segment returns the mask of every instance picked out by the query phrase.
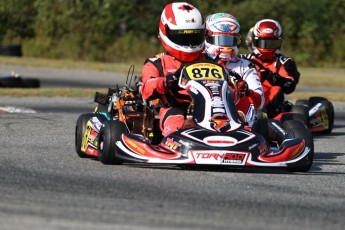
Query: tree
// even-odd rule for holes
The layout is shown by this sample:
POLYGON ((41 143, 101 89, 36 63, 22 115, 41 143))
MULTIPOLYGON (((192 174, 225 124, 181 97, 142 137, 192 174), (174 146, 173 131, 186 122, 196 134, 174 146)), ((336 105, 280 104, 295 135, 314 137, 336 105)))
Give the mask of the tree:
POLYGON ((0 43, 16 43, 21 42, 22 39, 33 37, 35 36, 33 26, 33 22, 37 14, 37 12, 32 1, 30 0, 2 0, 0 7, 0 43))

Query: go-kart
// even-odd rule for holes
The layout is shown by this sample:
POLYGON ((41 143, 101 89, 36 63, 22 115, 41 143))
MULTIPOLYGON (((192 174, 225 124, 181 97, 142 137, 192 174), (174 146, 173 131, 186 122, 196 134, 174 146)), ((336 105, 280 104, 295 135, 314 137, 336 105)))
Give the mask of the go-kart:
POLYGON ((282 167, 290 171, 307 172, 313 164, 314 147, 313 138, 309 130, 299 120, 288 120, 281 124, 278 120, 268 119, 258 119, 251 127, 247 127, 239 115, 234 103, 234 98, 237 94, 236 87, 229 87, 228 82, 230 77, 220 65, 204 61, 188 64, 182 68, 179 80, 179 87, 187 91, 191 98, 191 104, 188 110, 187 121, 183 127, 167 136, 163 137, 158 125, 157 111, 160 107, 159 101, 144 101, 140 94, 140 80, 137 84, 137 90, 127 84, 122 88, 109 89, 107 94, 96 92, 94 101, 98 103, 94 112, 80 115, 76 123, 75 138, 75 146, 77 154, 81 157, 97 157, 103 164, 119 164, 133 162, 160 164, 209 165, 244 167, 248 166, 269 167, 282 167))
POLYGON ((282 122, 287 119, 295 119, 303 121, 305 124, 313 134, 330 134, 332 131, 334 123, 334 108, 332 103, 327 99, 323 97, 319 97, 313 96, 307 100, 303 99, 296 100, 295 105, 288 101, 284 101, 277 110, 276 115, 270 116, 268 117, 270 118, 278 120, 282 122))
POLYGON ((40 86, 40 82, 38 79, 32 78, 23 78, 21 75, 14 72, 10 72, 12 73, 9 75, 0 75, 0 87, 13 88, 39 88, 40 86))

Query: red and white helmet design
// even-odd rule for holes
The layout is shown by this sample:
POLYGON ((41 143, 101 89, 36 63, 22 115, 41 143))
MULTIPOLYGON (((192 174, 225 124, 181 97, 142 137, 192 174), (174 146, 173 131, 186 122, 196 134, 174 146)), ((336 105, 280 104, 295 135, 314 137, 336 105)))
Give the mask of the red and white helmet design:
POLYGON ((226 13, 218 13, 210 15, 206 18, 206 42, 205 40, 206 48, 206 53, 212 58, 219 57, 223 61, 227 61, 233 59, 237 55, 238 51, 238 46, 241 42, 240 29, 240 25, 236 18, 230 14, 226 13))
POLYGON ((278 21, 270 19, 264 19, 257 22, 254 27, 252 33, 252 42, 253 52, 260 56, 260 58, 268 60, 274 58, 274 54, 280 51, 282 45, 283 39, 283 31, 281 26, 278 21))
POLYGON ((162 13, 161 18, 159 24, 159 37, 164 48, 168 53, 177 59, 181 61, 188 62, 196 60, 200 55, 204 49, 205 27, 204 19, 198 9, 192 5, 188 3, 184 2, 177 2, 166 5, 162 13))

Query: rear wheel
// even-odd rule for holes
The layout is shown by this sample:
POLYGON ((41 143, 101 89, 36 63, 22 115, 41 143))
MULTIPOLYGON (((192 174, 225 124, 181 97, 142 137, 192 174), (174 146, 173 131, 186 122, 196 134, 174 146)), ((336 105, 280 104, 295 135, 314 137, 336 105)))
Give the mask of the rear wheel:
POLYGON ((310 97, 309 100, 309 106, 310 108, 318 103, 322 103, 322 104, 326 109, 327 116, 329 124, 328 125, 328 129, 326 129, 323 133, 329 134, 330 132, 331 134, 334 124, 334 108, 332 103, 327 99, 323 97, 310 97))
POLYGON ((121 138, 122 133, 124 133, 128 132, 126 125, 122 122, 118 120, 112 120, 110 121, 105 121, 102 126, 100 130, 99 137, 98 153, 98 157, 101 162, 105 164, 122 164, 124 161, 116 157, 117 150, 116 141, 120 140, 121 138))
POLYGON ((89 157, 86 153, 81 150, 81 147, 83 139, 84 134, 86 129, 86 125, 89 120, 93 117, 98 117, 98 118, 101 122, 107 119, 102 115, 100 114, 89 113, 85 113, 85 114, 80 115, 78 119, 77 119, 75 131, 75 149, 78 156, 82 158, 89 157))
POLYGON ((334 126, 334 109, 333 104, 329 101, 323 101, 322 103, 324 104, 326 108, 329 121, 329 127, 326 131, 325 129, 325 133, 329 134, 331 133, 334 126))
POLYGON ((306 157, 297 164, 289 165, 288 167, 288 171, 299 172, 305 172, 309 171, 311 167, 313 162, 314 150, 314 144, 313 137, 311 133, 300 121, 296 120, 288 120, 283 123, 283 127, 284 129, 287 133, 288 138, 300 138, 304 139, 306 147, 310 148, 310 152, 309 153, 306 157))

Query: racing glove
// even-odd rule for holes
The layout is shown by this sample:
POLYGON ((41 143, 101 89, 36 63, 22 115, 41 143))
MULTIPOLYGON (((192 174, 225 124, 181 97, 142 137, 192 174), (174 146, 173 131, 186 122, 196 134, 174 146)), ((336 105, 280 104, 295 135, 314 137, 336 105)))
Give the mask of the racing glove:
POLYGON ((240 74, 232 70, 228 70, 228 74, 232 77, 235 77, 235 79, 241 79, 242 78, 240 74))
POLYGON ((283 89, 284 93, 289 94, 293 92, 295 90, 296 86, 297 83, 293 80, 290 78, 279 76, 278 74, 266 69, 264 71, 260 70, 261 75, 260 75, 262 80, 267 80, 271 85, 275 86, 279 86, 283 89))
POLYGON ((179 88, 178 83, 178 79, 174 74, 170 73, 169 73, 165 76, 164 87, 170 90, 175 90, 179 88))
POLYGON ((272 84, 272 85, 276 85, 277 83, 277 77, 278 77, 276 73, 274 73, 271 71, 267 69, 261 69, 260 71, 259 69, 261 80, 262 78, 262 83, 265 79, 266 80, 272 84))
POLYGON ((229 78, 228 77, 228 82, 230 86, 232 85, 237 86, 237 89, 240 95, 240 97, 242 97, 250 95, 250 91, 247 82, 244 80, 243 80, 240 74, 234 71, 230 70, 228 70, 229 78))
POLYGON ((239 92, 241 97, 248 96, 250 95, 250 91, 248 85, 246 81, 242 79, 238 79, 237 82, 237 88, 239 92))

